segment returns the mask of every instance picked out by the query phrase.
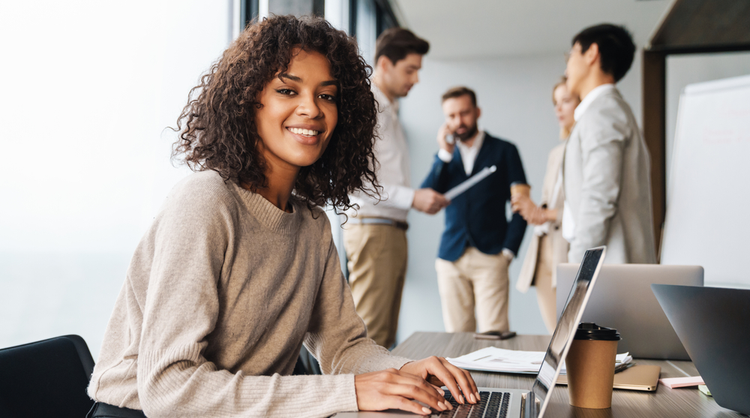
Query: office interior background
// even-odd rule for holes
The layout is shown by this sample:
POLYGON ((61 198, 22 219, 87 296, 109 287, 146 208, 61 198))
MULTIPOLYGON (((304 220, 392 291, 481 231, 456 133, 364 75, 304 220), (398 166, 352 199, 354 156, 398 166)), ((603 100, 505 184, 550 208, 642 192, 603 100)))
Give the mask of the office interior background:
MULTIPOLYGON (((475 89, 482 112, 479 127, 518 145, 534 199, 538 201, 549 150, 560 140, 551 102, 552 87, 564 72, 571 37, 584 27, 605 21, 627 26, 639 48, 643 48, 672 2, 667 0, 538 0, 463 1, 443 0, 224 0, 171 0, 119 2, 95 0, 64 1, 0 2, 0 78, 5 81, 0 108, 3 161, 0 178, 0 348, 69 333, 83 335, 96 359, 104 330, 134 249, 173 185, 191 171, 170 163, 170 151, 177 134, 171 130, 187 99, 188 92, 239 32, 247 18, 288 11, 322 13, 335 26, 357 36, 363 56, 371 63, 377 33, 395 23, 408 28, 432 43, 417 84, 401 105, 401 118, 409 140, 413 185, 418 185, 426 174, 437 149, 435 135, 443 119, 439 98, 447 88, 463 84, 475 89)), ((398 342, 416 331, 443 331, 434 267, 444 216, 429 216, 413 211, 409 216, 409 266, 404 294, 398 342)), ((750 73, 750 52, 669 56, 667 63, 667 173, 680 91, 687 84, 750 73)), ((510 320, 512 329, 523 334, 546 334, 533 289, 524 295, 513 289, 528 242, 528 236, 511 268, 510 320)), ((642 73, 640 52, 628 74, 618 85, 642 127, 642 73)))

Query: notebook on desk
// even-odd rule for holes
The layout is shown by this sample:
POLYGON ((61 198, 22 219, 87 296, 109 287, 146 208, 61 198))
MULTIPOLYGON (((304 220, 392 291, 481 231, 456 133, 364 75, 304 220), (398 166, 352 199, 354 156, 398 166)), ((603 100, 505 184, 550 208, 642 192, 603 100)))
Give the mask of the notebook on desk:
MULTIPOLYGON (((613 389, 618 389, 642 391, 655 391, 658 385, 661 367, 653 365, 634 365, 614 375, 613 389)), ((567 375, 559 375, 557 382, 558 385, 567 385, 567 375)))
MULTIPOLYGON (((450 418, 465 417, 502 418, 506 417, 521 418, 542 418, 551 398, 551 394, 562 367, 562 361, 565 357, 576 332, 584 309, 595 283, 605 256, 606 247, 598 247, 586 251, 569 295, 563 312, 551 339, 537 376, 530 391, 515 389, 493 388, 479 388, 480 392, 481 402, 475 405, 460 405, 446 392, 446 398, 454 407, 453 411, 435 412, 432 417, 450 418)), ((383 412, 350 412, 336 414, 336 418, 353 417, 390 417, 405 416, 414 417, 414 414, 401 411, 392 410, 383 412)))

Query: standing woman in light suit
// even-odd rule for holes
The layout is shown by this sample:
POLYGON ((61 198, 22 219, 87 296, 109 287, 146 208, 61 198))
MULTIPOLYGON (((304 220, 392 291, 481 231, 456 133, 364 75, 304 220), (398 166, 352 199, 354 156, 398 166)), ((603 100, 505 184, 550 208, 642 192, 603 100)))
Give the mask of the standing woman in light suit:
POLYGON ((580 102, 579 98, 568 93, 565 77, 553 87, 553 104, 560 128, 561 143, 554 147, 549 154, 547 169, 542 189, 541 206, 537 206, 529 197, 523 195, 514 197, 512 201, 514 211, 518 211, 530 225, 534 225, 534 232, 515 288, 524 293, 532 286, 536 286, 539 305, 544 322, 550 334, 556 327, 556 266, 562 262, 566 262, 569 245, 562 235, 561 227, 564 198, 561 169, 566 141, 574 125, 574 111, 580 102))

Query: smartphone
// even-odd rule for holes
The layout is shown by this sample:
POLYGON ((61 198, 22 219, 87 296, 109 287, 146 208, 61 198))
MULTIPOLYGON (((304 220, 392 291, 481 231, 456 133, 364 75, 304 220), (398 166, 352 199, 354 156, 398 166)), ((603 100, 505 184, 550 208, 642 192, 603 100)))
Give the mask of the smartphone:
POLYGON ((474 336, 475 339, 498 340, 503 340, 515 337, 517 335, 515 331, 488 331, 481 333, 475 333, 474 336))
POLYGON ((453 135, 454 134, 448 134, 446 137, 446 142, 449 144, 455 144, 455 139, 453 135))

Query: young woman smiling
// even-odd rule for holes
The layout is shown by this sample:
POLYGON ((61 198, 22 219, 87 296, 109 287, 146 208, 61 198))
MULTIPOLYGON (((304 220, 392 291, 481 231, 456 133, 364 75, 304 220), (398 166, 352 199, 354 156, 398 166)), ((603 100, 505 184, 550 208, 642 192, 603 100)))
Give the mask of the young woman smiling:
POLYGON ((342 276, 326 216, 318 206, 328 203, 342 209, 350 207, 348 194, 376 181, 372 149, 376 105, 369 87, 368 67, 358 55, 356 42, 323 20, 281 16, 248 27, 204 77, 177 122, 181 135, 174 152, 196 172, 175 187, 137 248, 107 328, 100 355, 88 391, 97 402, 90 417, 132 417, 327 416, 339 411, 398 408, 421 414, 431 412, 416 400, 436 410, 450 409, 441 390, 425 380, 439 379, 461 402, 478 402, 477 387, 468 373, 435 356, 418 362, 396 357, 367 338, 364 324, 355 312, 347 284, 342 276), (290 376, 303 343, 320 363, 324 376, 290 376))

